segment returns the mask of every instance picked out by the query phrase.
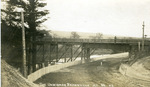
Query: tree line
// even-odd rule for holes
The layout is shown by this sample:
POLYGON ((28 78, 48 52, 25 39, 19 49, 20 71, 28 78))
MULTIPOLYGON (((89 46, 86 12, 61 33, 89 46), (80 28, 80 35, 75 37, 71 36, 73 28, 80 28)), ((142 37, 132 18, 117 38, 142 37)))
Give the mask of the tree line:
MULTIPOLYGON (((1 36, 2 54, 2 58, 4 59, 10 64, 16 67, 20 67, 22 58, 22 35, 21 20, 20 15, 21 17, 21 9, 24 13, 24 18, 25 32, 26 44, 32 43, 30 42, 35 41, 37 35, 38 36, 42 37, 45 35, 39 31, 41 28, 41 24, 47 20, 49 18, 42 18, 45 16, 50 13, 49 12, 48 10, 40 10, 46 6, 46 2, 45 4, 44 0, 3 0, 2 3, 3 4, 5 4, 6 5, 2 7, 1 12, 1 36)), ((34 44, 27 45, 27 48, 25 48, 33 53, 35 49, 35 48, 34 44)))

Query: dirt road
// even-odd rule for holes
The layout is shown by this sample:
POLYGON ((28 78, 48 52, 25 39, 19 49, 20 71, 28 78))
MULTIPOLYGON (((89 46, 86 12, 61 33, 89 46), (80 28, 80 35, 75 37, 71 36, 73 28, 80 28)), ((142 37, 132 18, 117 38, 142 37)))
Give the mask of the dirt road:
POLYGON ((36 81, 35 82, 35 83, 40 84, 45 84, 46 86, 47 87, 82 87, 150 87, 150 82, 140 80, 131 78, 123 75, 121 74, 120 73, 118 70, 121 63, 122 58, 111 58, 109 59, 105 59, 98 61, 84 64, 71 67, 66 68, 53 72, 50 73, 44 76, 36 81))

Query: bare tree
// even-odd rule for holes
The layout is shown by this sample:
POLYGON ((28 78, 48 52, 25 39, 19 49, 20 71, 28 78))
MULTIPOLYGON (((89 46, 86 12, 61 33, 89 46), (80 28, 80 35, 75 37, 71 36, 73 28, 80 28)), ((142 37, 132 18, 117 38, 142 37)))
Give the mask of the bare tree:
POLYGON ((69 38, 78 39, 81 37, 76 33, 78 32, 71 32, 71 37, 69 38))
POLYGON ((57 34, 53 34, 53 38, 58 38, 58 35, 57 34))
POLYGON ((97 33, 96 35, 96 39, 102 39, 103 38, 103 34, 101 33, 97 33))
POLYGON ((95 36, 89 36, 89 39, 95 39, 97 37, 95 36))

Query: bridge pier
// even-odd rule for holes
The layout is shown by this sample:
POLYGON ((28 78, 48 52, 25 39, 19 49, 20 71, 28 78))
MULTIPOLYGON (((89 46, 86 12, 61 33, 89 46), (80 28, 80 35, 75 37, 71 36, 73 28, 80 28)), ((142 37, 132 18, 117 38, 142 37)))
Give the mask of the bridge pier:
POLYGON ((84 49, 82 44, 81 51, 81 61, 83 64, 84 60, 84 49))
POLYGON ((49 46, 49 57, 48 61, 49 59, 49 63, 50 65, 52 60, 51 57, 51 53, 52 55, 51 49, 52 47, 50 43, 49 46))
POLYGON ((90 60, 90 48, 85 49, 87 50, 87 54, 86 55, 88 60, 90 60))
POLYGON ((148 56, 150 51, 149 47, 150 49, 150 45, 145 45, 145 47, 144 51, 140 50, 139 49, 139 44, 135 45, 130 45, 129 56, 129 64, 132 65, 137 59, 142 58, 145 56, 148 56))
POLYGON ((70 52, 70 57, 71 61, 73 61, 72 57, 73 59, 73 45, 71 45, 70 49, 71 47, 70 52))
POLYGON ((83 61, 89 62, 90 60, 91 51, 90 48, 88 48, 83 46, 81 51, 82 51, 82 57, 81 57, 82 59, 81 59, 83 61), (83 57, 83 58, 82 57, 83 57))

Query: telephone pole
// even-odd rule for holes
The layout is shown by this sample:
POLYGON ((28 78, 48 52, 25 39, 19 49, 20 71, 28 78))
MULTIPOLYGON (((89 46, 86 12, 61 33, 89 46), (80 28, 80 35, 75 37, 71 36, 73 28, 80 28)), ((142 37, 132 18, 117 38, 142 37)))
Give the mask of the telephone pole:
POLYGON ((23 74, 25 78, 27 78, 27 74, 26 63, 26 50, 25 39, 25 35, 24 22, 24 14, 22 10, 21 14, 21 18, 22 28, 22 38, 23 52, 23 74))
POLYGON ((142 37, 142 51, 144 51, 144 30, 145 24, 144 26, 144 22, 143 20, 143 25, 141 26, 143 26, 142 30, 143 28, 142 37))

